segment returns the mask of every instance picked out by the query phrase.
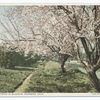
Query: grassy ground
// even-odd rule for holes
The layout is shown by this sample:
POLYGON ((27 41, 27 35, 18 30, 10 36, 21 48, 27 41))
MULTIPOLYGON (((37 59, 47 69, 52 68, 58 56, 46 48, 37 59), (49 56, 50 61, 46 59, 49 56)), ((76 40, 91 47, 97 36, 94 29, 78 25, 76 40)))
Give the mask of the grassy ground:
POLYGON ((30 85, 26 88, 25 92, 28 93, 34 92, 38 92, 49 93, 47 92, 54 93, 61 92, 61 93, 65 92, 63 93, 80 93, 95 92, 94 88, 92 88, 91 84, 90 86, 90 82, 88 78, 87 79, 87 75, 77 69, 69 68, 71 69, 67 71, 67 72, 63 74, 61 71, 59 63, 50 61, 51 62, 46 63, 45 66, 40 65, 39 64, 38 69, 36 69, 28 85, 30 85))
POLYGON ((6 92, 10 93, 14 92, 16 88, 20 85, 23 80, 30 74, 32 70, 27 69, 29 68, 25 69, 27 68, 17 67, 19 68, 11 69, 1 69, 0 67, 0 92, 3 93, 8 93, 6 92))

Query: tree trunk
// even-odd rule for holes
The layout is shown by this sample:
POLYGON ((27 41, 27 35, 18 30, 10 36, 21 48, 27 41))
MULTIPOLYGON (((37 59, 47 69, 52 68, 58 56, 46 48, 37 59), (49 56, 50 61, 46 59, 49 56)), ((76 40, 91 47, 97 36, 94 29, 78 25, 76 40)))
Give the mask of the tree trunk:
POLYGON ((65 63, 65 61, 62 61, 61 66, 62 72, 65 73, 66 71, 64 67, 65 63))
POLYGON ((98 78, 97 77, 96 73, 93 71, 87 71, 88 73, 88 75, 94 88, 98 91, 96 92, 100 92, 100 82, 98 78))
POLYGON ((67 72, 66 71, 64 66, 65 64, 65 63, 69 57, 69 55, 67 54, 59 54, 60 58, 61 68, 63 73, 67 72))

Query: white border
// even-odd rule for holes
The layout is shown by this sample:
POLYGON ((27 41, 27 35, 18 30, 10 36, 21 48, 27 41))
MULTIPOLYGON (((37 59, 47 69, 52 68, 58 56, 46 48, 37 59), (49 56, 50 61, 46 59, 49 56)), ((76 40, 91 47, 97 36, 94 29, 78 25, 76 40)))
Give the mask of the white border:
MULTIPOLYGON (((0 0, 0 6, 3 5, 1 6, 5 6, 8 5, 6 6, 17 5, 27 5, 25 6, 30 5, 100 5, 100 0, 0 0)), ((58 95, 58 97, 65 96, 82 96, 80 97, 84 96, 88 97, 89 96, 100 96, 100 93, 42 93, 24 94, 15 95, 11 94, 7 93, 9 94, 0 94, 0 98, 1 97, 8 97, 5 99, 7 100, 11 100, 11 98, 7 98, 10 97, 23 97, 24 95, 24 100, 27 98, 25 97, 34 97, 32 96, 37 97, 37 96, 39 97, 48 96, 53 96, 57 97, 58 95)), ((79 100, 79 98, 74 99, 74 98, 72 99, 71 97, 71 100, 79 100)), ((80 98, 80 100, 85 100, 82 98, 80 98)), ((19 100, 22 100, 22 98, 19 98, 19 100)), ((90 100, 93 100, 93 98, 90 98, 90 100)), ((54 100, 56 99, 54 98, 51 99, 54 100)), ((50 100, 49 97, 48 98, 46 100, 48 99, 49 100, 50 100)), ((59 100, 59 98, 55 98, 57 99, 58 100, 59 100)), ((44 100, 45 100, 44 98, 41 99, 44 100)), ((40 98, 37 99, 40 100, 40 98)), ((96 97, 95 100, 97 100, 96 97)), ((33 98, 31 99, 33 100, 33 98)), ((88 100, 88 98, 86 99, 88 100)), ((0 99, 1 100, 1 98, 0 99)))
POLYGON ((40 4, 45 5, 100 5, 100 0, 0 0, 0 5, 42 5, 40 4))
POLYGON ((16 93, 18 94, 10 93, 0 93, 0 97, 6 97, 4 96, 13 97, 45 97, 43 96, 48 97, 48 96, 57 97, 72 97, 70 96, 78 97, 76 96, 80 97, 84 97, 83 96, 87 97, 91 96, 92 97, 100 97, 100 93, 16 93))

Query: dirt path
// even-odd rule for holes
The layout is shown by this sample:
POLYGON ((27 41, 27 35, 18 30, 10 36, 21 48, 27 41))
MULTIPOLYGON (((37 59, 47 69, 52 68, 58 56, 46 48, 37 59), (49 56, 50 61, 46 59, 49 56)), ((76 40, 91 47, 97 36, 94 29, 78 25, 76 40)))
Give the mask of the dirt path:
POLYGON ((30 78, 32 77, 33 73, 33 71, 23 82, 15 91, 14 94, 23 93, 25 93, 25 91, 28 87, 29 81, 30 83, 30 78))

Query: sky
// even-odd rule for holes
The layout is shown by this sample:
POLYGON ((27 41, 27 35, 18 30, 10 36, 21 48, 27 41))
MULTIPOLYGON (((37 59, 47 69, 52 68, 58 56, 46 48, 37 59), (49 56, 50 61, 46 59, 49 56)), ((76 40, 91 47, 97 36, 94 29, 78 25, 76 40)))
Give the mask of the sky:
MULTIPOLYGON (((3 38, 3 35, 1 34, 5 34, 7 37, 7 34, 9 38, 9 36, 6 32, 4 28, 2 27, 1 22, 4 23, 8 23, 8 21, 5 16, 7 13, 7 11, 10 11, 8 10, 14 7, 12 6, 0 6, 0 38, 3 38)), ((0 42, 2 41, 1 39, 0 42)))
POLYGON ((2 14, 6 14, 6 11, 13 7, 14 6, 0 6, 0 19, 2 15, 2 14))
MULTIPOLYGON (((8 9, 10 8, 8 7, 0 6, 0 21, 4 20, 3 15, 4 13, 5 15, 5 8, 8 9)), ((0 25, 0 29, 1 27, 0 32, 0 39, 1 37, 1 31, 3 30, 1 24, 0 25)), ((0 41, 1 43, 1 39, 0 41)))

